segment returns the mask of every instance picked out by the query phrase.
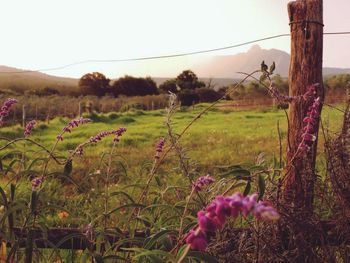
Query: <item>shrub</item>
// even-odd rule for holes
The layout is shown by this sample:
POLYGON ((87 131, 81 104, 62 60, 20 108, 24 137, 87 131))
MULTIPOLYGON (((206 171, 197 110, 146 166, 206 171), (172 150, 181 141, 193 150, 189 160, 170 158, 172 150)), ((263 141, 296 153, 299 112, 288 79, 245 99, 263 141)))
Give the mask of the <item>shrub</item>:
POLYGON ((193 90, 185 89, 178 94, 178 98, 181 103, 181 105, 188 106, 192 105, 199 102, 199 98, 198 94, 194 91, 193 90))

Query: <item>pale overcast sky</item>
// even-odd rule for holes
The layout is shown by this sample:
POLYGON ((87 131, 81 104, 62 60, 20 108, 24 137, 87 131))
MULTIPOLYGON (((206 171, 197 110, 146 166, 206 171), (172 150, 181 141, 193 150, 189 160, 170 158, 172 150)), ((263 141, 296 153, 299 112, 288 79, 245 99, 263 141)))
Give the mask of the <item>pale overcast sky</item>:
MULTIPOLYGON (((222 47, 276 34, 289 33, 287 9, 288 0, 141 0, 0 0, 0 64, 25 69, 35 69, 56 67, 84 60, 118 59, 173 54, 222 47)), ((350 31, 350 0, 324 0, 324 32, 341 31, 350 31)), ((127 63, 92 63, 74 66, 61 70, 46 72, 49 74, 62 76, 79 77, 86 72, 100 71, 112 78, 130 72, 137 73, 131 69, 138 63, 129 62, 127 63)), ((325 36, 324 49, 324 66, 341 67, 350 67, 350 35, 342 36, 325 36)), ((289 37, 258 43, 263 48, 276 48, 289 52, 289 37)), ((152 63, 152 73, 159 71, 159 75, 174 75, 170 68, 163 66, 172 60, 160 60, 156 63, 152 63)), ((199 62, 204 56, 194 56, 172 61, 176 63, 188 63, 199 62)), ((250 46, 219 52, 211 54, 233 54, 248 50, 250 46)))

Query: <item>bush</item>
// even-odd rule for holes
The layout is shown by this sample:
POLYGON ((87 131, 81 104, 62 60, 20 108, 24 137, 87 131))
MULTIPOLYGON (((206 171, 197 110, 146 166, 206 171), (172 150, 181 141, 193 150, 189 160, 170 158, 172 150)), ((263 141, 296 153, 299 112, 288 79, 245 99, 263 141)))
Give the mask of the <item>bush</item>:
POLYGON ((108 114, 108 118, 112 120, 115 120, 119 118, 119 115, 117 113, 113 112, 113 113, 108 114))
POLYGON ((178 94, 178 98, 181 103, 181 105, 185 106, 189 106, 199 102, 199 98, 198 94, 194 91, 193 90, 185 89, 178 94))
POLYGON ((217 100, 221 97, 219 93, 216 91, 212 89, 208 88, 200 88, 202 89, 197 89, 196 92, 197 93, 199 98, 199 102, 213 102, 217 100))

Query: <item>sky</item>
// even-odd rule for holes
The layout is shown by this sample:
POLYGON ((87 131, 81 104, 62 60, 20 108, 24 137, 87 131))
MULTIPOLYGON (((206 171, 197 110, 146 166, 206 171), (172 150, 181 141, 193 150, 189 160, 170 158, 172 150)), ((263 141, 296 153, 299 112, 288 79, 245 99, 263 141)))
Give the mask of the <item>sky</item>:
MULTIPOLYGON (((146 0, 0 0, 0 65, 32 70, 59 67, 76 62, 88 60, 108 60, 154 56, 182 53, 228 46, 277 34, 289 33, 289 21, 287 11, 288 0, 146 0)), ((88 72, 99 71, 110 77, 117 77, 126 74, 160 76, 175 76, 180 69, 208 59, 208 54, 182 57, 178 59, 162 59, 148 63, 132 62, 86 63, 46 72, 52 75, 72 77, 79 77, 88 72)), ((324 0, 324 32, 350 31, 350 20, 349 16, 350 0, 324 0)), ((350 68, 350 35, 324 37, 324 66, 350 68)), ((259 42, 260 47, 267 49, 274 48, 290 52, 290 41, 289 37, 259 42)), ((252 45, 242 47, 213 53, 209 55, 234 54, 247 51, 252 45)))

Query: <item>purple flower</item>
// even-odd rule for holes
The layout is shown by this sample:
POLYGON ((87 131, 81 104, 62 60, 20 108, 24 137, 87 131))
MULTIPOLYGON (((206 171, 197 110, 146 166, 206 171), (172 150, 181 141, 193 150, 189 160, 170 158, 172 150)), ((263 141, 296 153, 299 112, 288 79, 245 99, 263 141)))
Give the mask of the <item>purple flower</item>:
POLYGON ((317 94, 316 90, 319 85, 319 83, 314 83, 316 84, 309 85, 307 88, 307 90, 302 97, 306 102, 308 99, 312 99, 315 98, 316 94, 317 94))
POLYGON ((319 117, 320 113, 320 108, 321 103, 320 101, 320 97, 316 97, 318 98, 315 98, 312 104, 308 109, 308 111, 306 117, 302 121, 306 124, 303 128, 302 140, 299 145, 297 151, 301 154, 305 153, 309 151, 313 143, 316 139, 316 125, 318 122, 319 117))
POLYGON ((101 132, 96 135, 91 137, 89 140, 90 143, 96 143, 102 139, 103 138, 109 135, 113 135, 116 134, 116 131, 114 130, 110 131, 105 131, 101 132))
POLYGON ((193 186, 192 186, 195 191, 201 191, 202 189, 205 185, 209 185, 213 183, 215 180, 214 178, 208 175, 200 177, 193 183, 193 186))
POLYGON ((266 202, 257 202, 258 195, 254 194, 243 197, 240 193, 236 193, 229 197, 218 196, 203 210, 197 213, 198 228, 195 230, 191 230, 186 240, 187 244, 191 245, 191 249, 201 250, 205 250, 208 243, 208 239, 212 236, 215 231, 223 227, 228 217, 236 218, 240 213, 244 216, 251 214, 255 216, 259 220, 275 220, 279 219, 279 215, 275 209, 266 202))
POLYGON ((55 138, 59 141, 63 141, 63 133, 69 132, 70 133, 73 128, 77 127, 82 124, 86 124, 87 123, 92 122, 92 120, 88 118, 79 117, 81 118, 77 119, 74 119, 69 122, 63 129, 63 132, 55 138))
POLYGON ((272 97, 275 97, 278 101, 282 102, 286 102, 289 103, 293 101, 296 97, 293 97, 285 95, 280 94, 280 93, 274 83, 271 83, 271 85, 268 89, 268 90, 272 97))
POLYGON ((160 154, 162 153, 164 145, 165 145, 165 140, 164 138, 160 138, 160 139, 157 145, 156 146, 156 150, 155 159, 159 159, 160 158, 160 154))
POLYGON ((208 245, 207 240, 205 235, 202 231, 198 230, 190 230, 190 231, 186 239, 186 243, 190 245, 191 247, 191 249, 195 250, 204 251, 208 245))
POLYGON ((12 98, 8 98, 4 103, 0 110, 0 128, 3 124, 3 123, 2 119, 7 116, 8 116, 10 110, 12 106, 18 102, 17 100, 12 98))
POLYGON ((43 176, 40 176, 35 178, 31 181, 32 187, 33 191, 34 190, 39 187, 40 187, 44 179, 43 176))
POLYGON ((278 220, 280 216, 279 215, 274 208, 269 205, 268 203, 261 201, 255 205, 253 213, 257 219, 266 220, 266 221, 271 220, 278 220))
POLYGON ((31 134, 31 132, 37 123, 35 120, 30 120, 32 121, 28 122, 25 128, 24 135, 25 137, 29 137, 31 134))
POLYGON ((119 138, 121 137, 124 132, 126 132, 126 128, 123 127, 119 128, 119 129, 115 131, 115 135, 114 140, 115 142, 119 142, 119 138))
MULTIPOLYGON (((215 230, 219 227, 218 222, 217 222, 211 218, 210 219, 210 214, 205 212, 206 211, 199 211, 197 214, 198 225, 203 232, 207 232, 211 233, 216 231, 215 230)), ((213 218, 217 215, 213 214, 212 216, 213 218)))

